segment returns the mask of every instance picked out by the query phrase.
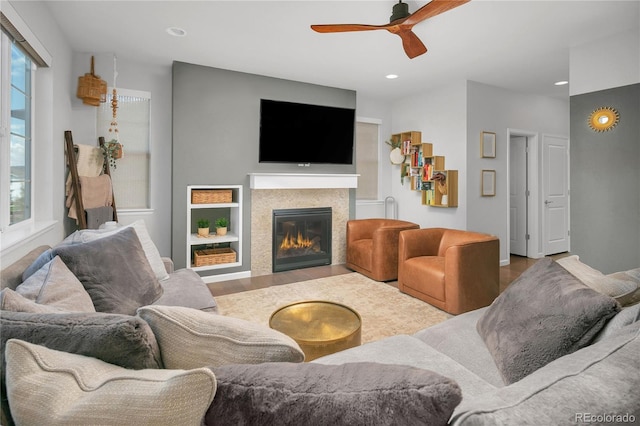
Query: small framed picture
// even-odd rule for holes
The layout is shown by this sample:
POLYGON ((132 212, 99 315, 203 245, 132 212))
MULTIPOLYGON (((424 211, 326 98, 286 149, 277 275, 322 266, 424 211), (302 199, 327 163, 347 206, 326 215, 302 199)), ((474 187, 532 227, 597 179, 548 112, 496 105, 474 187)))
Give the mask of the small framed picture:
POLYGON ((481 158, 496 158, 496 134, 493 132, 487 132, 483 131, 481 134, 481 158))
POLYGON ((481 188, 482 196, 496 196, 496 174, 495 170, 482 170, 481 181, 481 188))

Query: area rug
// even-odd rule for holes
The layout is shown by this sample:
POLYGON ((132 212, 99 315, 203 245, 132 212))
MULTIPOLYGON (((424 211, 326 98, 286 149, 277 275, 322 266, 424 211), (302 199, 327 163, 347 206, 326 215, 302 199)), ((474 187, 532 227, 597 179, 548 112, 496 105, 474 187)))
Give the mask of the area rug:
POLYGON ((268 326, 270 315, 278 308, 291 303, 306 300, 327 300, 347 305, 358 312, 362 319, 362 344, 398 334, 412 334, 424 328, 444 321, 451 315, 417 299, 403 293, 391 285, 374 281, 356 272, 283 285, 219 296, 216 299, 221 314, 260 323, 268 326))

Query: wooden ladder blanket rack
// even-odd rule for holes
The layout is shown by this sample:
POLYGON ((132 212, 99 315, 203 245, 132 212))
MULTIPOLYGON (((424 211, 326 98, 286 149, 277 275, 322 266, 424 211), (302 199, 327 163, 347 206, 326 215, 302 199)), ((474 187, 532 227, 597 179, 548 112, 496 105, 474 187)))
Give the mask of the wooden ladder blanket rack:
MULTIPOLYGON (((68 130, 65 133, 65 140, 67 157, 67 161, 71 177, 72 198, 75 203, 77 213, 78 225, 79 229, 87 229, 87 221, 86 212, 83 205, 82 190, 80 183, 80 177, 78 173, 77 160, 76 156, 77 148, 73 143, 72 132, 68 130)), ((115 196, 112 192, 113 221, 118 221, 116 209, 115 196)), ((103 173, 111 177, 109 162, 105 159, 103 166, 103 173)), ((99 143, 101 147, 104 145, 105 141, 104 137, 99 137, 99 143)))

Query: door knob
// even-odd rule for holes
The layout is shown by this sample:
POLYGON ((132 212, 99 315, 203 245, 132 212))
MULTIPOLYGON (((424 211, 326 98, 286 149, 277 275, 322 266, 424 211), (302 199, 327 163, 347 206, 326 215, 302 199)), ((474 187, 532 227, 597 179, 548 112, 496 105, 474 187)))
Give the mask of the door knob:
POLYGON ((546 200, 544 201, 545 205, 551 204, 552 202, 553 201, 546 200))

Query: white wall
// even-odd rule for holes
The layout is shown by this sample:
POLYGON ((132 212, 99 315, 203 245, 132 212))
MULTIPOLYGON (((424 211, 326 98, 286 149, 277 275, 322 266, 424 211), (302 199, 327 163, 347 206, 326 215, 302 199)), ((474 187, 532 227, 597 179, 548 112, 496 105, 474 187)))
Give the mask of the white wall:
MULTIPOLYGON (((126 225, 140 219, 144 220, 151 237, 163 256, 171 256, 171 208, 172 140, 171 110, 172 106, 172 82, 171 67, 150 66, 130 59, 117 56, 117 52, 101 53, 73 53, 73 65, 70 74, 73 81, 71 98, 72 104, 72 125, 68 130, 72 130, 75 143, 97 144, 97 137, 107 135, 96 135, 96 107, 84 105, 75 95, 77 78, 90 71, 90 59, 93 54, 95 61, 95 73, 108 83, 109 88, 113 86, 113 58, 115 53, 117 59, 117 86, 121 88, 151 92, 150 114, 150 145, 151 159, 150 163, 151 211, 143 212, 127 212, 118 211, 119 222, 126 225)), ((126 134, 121 133, 120 138, 126 154, 126 134)), ((115 193, 116 205, 118 198, 115 193)))
MULTIPOLYGON (((468 118, 466 131, 467 149, 467 195, 466 200, 468 215, 466 229, 490 233, 498 236, 500 240, 500 257, 502 265, 509 262, 508 242, 508 157, 508 146, 507 129, 516 129, 538 134, 538 140, 541 141, 544 134, 563 136, 569 136, 569 104, 567 100, 523 94, 488 85, 469 81, 468 86, 468 118), (496 170, 496 197, 482 197, 480 191, 480 178, 482 169, 496 170), (482 131, 496 132, 496 158, 480 158, 480 135, 482 131)), ((541 240, 542 229, 538 228, 537 239, 541 240)), ((537 153, 537 159, 542 158, 540 148, 537 153)), ((540 165, 538 163, 538 176, 540 176, 540 165)))
POLYGON ((620 87, 640 82, 640 29, 636 28, 631 30, 617 34, 607 38, 572 48, 570 52, 570 96, 582 94, 616 87, 620 87))
POLYGON ((445 168, 459 171, 459 206, 455 208, 437 208, 421 205, 421 191, 411 191, 408 178, 402 186, 400 178, 400 165, 394 165, 386 176, 391 183, 392 193, 398 204, 398 218, 416 223, 423 227, 445 227, 467 229, 467 212, 466 193, 467 133, 467 100, 466 83, 461 81, 451 85, 398 100, 392 104, 392 127, 390 134, 408 131, 421 131, 422 142, 433 143, 433 154, 445 156, 445 168))

